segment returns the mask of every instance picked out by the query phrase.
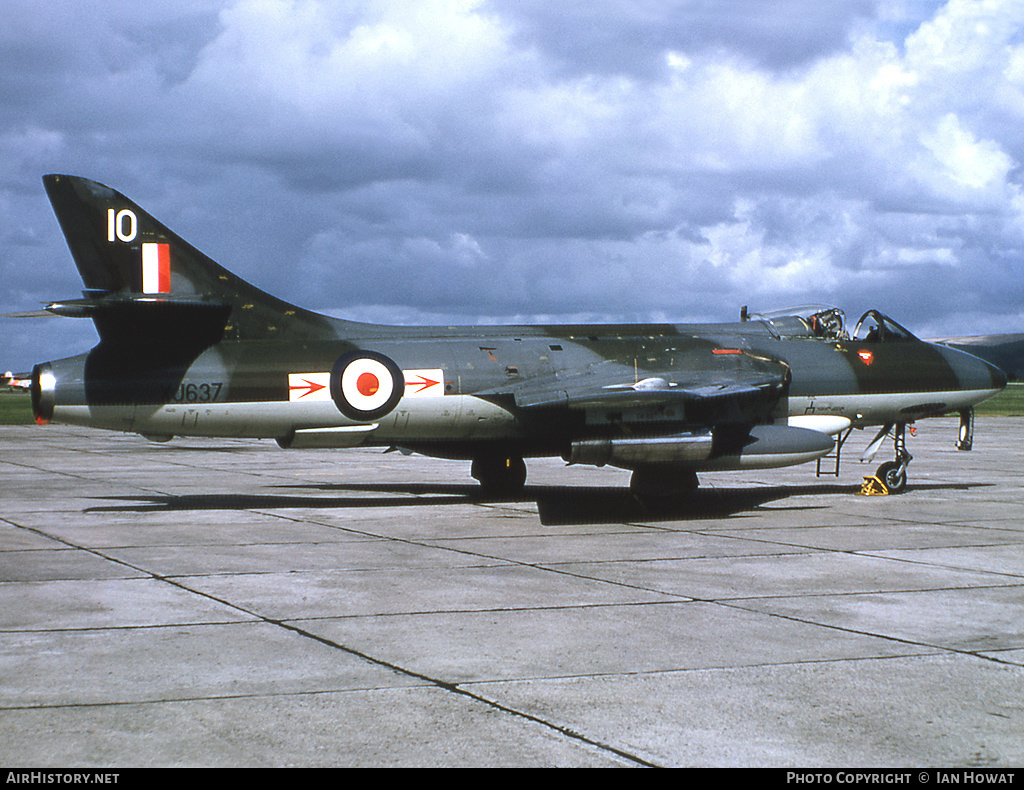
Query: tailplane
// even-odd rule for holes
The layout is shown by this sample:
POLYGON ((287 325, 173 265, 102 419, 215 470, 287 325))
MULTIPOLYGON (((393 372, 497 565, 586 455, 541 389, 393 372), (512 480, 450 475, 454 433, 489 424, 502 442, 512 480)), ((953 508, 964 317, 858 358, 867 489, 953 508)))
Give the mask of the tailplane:
POLYGON ((205 256, 120 193, 94 181, 67 175, 47 175, 42 180, 85 286, 84 298, 55 302, 46 309, 55 314, 93 318, 102 341, 110 343, 133 343, 159 338, 171 343, 180 332, 197 333, 193 341, 203 346, 221 339, 288 339, 333 336, 331 319, 291 305, 256 288, 205 256))

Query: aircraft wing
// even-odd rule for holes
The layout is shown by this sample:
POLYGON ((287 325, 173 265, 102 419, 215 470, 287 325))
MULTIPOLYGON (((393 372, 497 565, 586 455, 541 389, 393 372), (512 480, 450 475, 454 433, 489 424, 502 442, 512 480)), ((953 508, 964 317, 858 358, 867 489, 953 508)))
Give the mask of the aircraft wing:
POLYGON ((783 393, 789 377, 789 368, 781 361, 736 354, 726 365, 717 360, 707 366, 679 365, 663 370, 638 370, 623 361, 606 360, 583 367, 558 371, 515 383, 500 392, 513 394, 517 406, 522 408, 565 407, 576 409, 632 409, 700 403, 703 414, 706 409, 712 418, 720 401, 724 412, 726 404, 740 398, 769 410, 783 393))
POLYGON ((49 317, 53 317, 54 313, 44 310, 25 311, 0 314, 0 318, 28 318, 49 317))

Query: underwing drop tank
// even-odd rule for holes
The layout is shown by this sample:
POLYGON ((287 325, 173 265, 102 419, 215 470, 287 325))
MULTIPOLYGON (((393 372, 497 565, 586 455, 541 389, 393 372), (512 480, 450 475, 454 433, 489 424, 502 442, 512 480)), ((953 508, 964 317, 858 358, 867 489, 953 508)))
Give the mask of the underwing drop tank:
POLYGON ((761 425, 739 433, 725 430, 646 437, 623 437, 574 441, 566 459, 571 463, 600 466, 609 465, 627 469, 663 464, 687 467, 696 470, 730 470, 776 468, 804 463, 827 455, 834 448, 834 439, 816 430, 789 426, 761 425))

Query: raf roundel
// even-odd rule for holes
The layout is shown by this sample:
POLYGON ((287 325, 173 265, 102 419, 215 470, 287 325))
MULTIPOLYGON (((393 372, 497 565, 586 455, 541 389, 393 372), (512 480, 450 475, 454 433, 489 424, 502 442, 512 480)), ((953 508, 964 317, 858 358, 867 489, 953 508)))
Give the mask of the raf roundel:
POLYGON ((339 410, 350 419, 364 421, 379 419, 393 410, 404 393, 404 375, 396 363, 384 355, 370 351, 356 351, 341 357, 334 366, 330 378, 331 395, 339 410))

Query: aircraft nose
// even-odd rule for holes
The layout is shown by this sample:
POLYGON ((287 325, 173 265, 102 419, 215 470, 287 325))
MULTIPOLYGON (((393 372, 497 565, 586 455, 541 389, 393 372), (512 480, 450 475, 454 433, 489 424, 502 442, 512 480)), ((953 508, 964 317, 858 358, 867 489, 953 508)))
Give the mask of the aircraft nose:
POLYGON ((991 371, 993 372, 993 383, 1000 389, 1004 389, 1008 383, 1008 378, 1005 372, 990 364, 986 363, 991 371))
POLYGON ((1002 390, 1007 384, 1007 376, 1002 370, 986 361, 965 352, 957 350, 953 358, 949 360, 959 383, 961 390, 1002 390))

